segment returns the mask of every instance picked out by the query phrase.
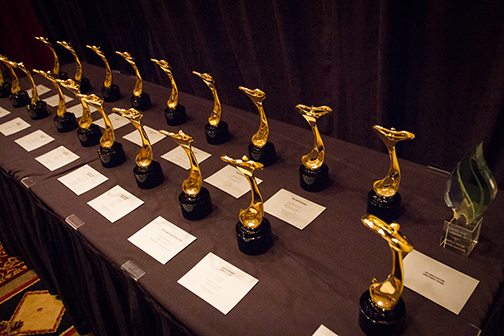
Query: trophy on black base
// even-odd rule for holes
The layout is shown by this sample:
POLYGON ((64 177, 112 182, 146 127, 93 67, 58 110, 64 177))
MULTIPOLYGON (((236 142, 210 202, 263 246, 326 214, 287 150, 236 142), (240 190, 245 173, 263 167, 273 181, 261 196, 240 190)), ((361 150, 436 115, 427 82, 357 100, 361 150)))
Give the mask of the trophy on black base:
POLYGON ((58 57, 52 45, 47 38, 41 37, 36 37, 34 38, 45 44, 49 47, 53 54, 54 60, 54 65, 53 70, 48 72, 54 77, 54 78, 64 80, 68 79, 68 76, 66 72, 60 71, 60 66, 58 57))
POLYGON ((4 80, 4 76, 3 71, 4 70, 0 69, 0 98, 4 98, 9 96, 11 92, 11 83, 4 80))
POLYGON ((221 116, 222 112, 220 101, 215 86, 215 81, 211 75, 204 73, 203 74, 193 71, 193 74, 199 76, 210 89, 212 93, 214 100, 214 107, 212 112, 205 127, 206 138, 208 143, 214 145, 219 145, 226 142, 230 139, 229 129, 227 123, 221 120, 221 116))
POLYGON ((171 67, 165 60, 161 60, 151 59, 151 61, 155 62, 169 77, 171 84, 171 94, 167 102, 167 106, 164 111, 166 121, 168 125, 172 126, 176 126, 186 123, 187 117, 186 110, 184 106, 178 103, 178 89, 173 76, 171 67))
POLYGON ((140 134, 142 144, 140 153, 135 158, 136 165, 134 169, 134 173, 138 187, 142 189, 150 189, 158 186, 165 180, 161 166, 158 162, 153 160, 152 146, 144 129, 141 122, 143 115, 142 113, 133 108, 127 110, 118 108, 113 108, 113 111, 119 113, 124 117, 130 121, 139 132, 140 134))
POLYGON ((262 103, 266 96, 264 92, 258 89, 253 90, 240 86, 239 88, 249 97, 256 106, 260 115, 260 126, 258 131, 252 138, 252 144, 249 145, 249 157, 254 161, 260 162, 266 167, 272 165, 276 160, 276 152, 273 143, 268 141, 269 129, 267 120, 262 103))
POLYGON ((369 228, 384 238, 388 243, 392 252, 392 270, 389 276, 382 282, 378 282, 375 278, 367 291, 363 293, 360 299, 359 325, 364 333, 369 336, 377 336, 388 335, 392 336, 401 335, 404 330, 406 314, 405 304, 401 296, 404 287, 403 252, 407 253, 412 251, 413 247, 406 237, 399 232, 400 225, 396 223, 388 224, 382 220, 375 216, 368 214, 362 217, 362 222, 369 228))
POLYGON ((73 93, 81 102, 82 110, 83 108, 82 116, 79 121, 79 128, 77 132, 80 142, 83 147, 90 147, 98 144, 102 135, 101 131, 98 125, 94 124, 91 116, 91 112, 85 100, 80 96, 82 96, 79 91, 79 83, 71 79, 65 80, 57 80, 61 85, 73 93))
POLYGON ((90 82, 88 78, 84 78, 82 74, 82 65, 75 51, 71 45, 67 42, 63 41, 57 41, 58 45, 59 44, 71 52, 75 59, 76 63, 76 67, 75 80, 79 86, 79 90, 81 94, 85 94, 90 92, 92 89, 90 82))
POLYGON ((107 60, 104 54, 99 47, 87 45, 85 46, 94 51, 103 61, 105 65, 106 71, 106 77, 104 82, 104 86, 101 90, 102 95, 105 102, 114 102, 120 99, 122 96, 118 85, 112 83, 112 72, 107 60))
POLYGON ((12 66, 13 66, 23 71, 27 76, 29 80, 31 86, 32 96, 30 103, 27 107, 30 117, 34 120, 42 119, 48 116, 49 114, 47 110, 47 105, 45 101, 40 100, 38 94, 36 86, 30 71, 26 68, 22 62, 20 63, 11 62, 12 66))
POLYGON ((330 107, 326 106, 316 107, 310 107, 300 104, 295 107, 298 108, 300 114, 304 117, 311 127, 314 135, 314 146, 311 152, 302 157, 302 164, 299 169, 300 177, 300 185, 305 191, 316 192, 323 190, 329 186, 330 182, 328 172, 328 167, 324 162, 325 152, 325 148, 320 135, 317 125, 317 121, 319 117, 332 111, 330 107))
POLYGON ((13 66, 18 63, 9 61, 7 57, 0 55, 0 61, 2 61, 10 71, 12 76, 11 89, 11 93, 9 97, 12 104, 15 108, 26 106, 30 104, 30 99, 26 91, 21 90, 18 78, 13 68, 13 66))
POLYGON ((123 57, 127 62, 131 64, 135 72, 136 76, 136 83, 133 91, 133 95, 130 99, 132 107, 136 109, 141 111, 145 111, 151 108, 152 104, 151 105, 151 100, 149 94, 142 92, 143 86, 142 79, 139 72, 134 59, 129 53, 116 51, 116 53, 123 57))
POLYGON ((177 133, 172 133, 161 129, 159 132, 172 138, 177 144, 181 146, 188 156, 190 164, 190 173, 188 178, 183 182, 182 187, 183 192, 179 196, 179 201, 182 212, 184 218, 190 220, 198 220, 207 217, 212 211, 212 203, 209 191, 206 188, 202 187, 202 178, 200 169, 196 158, 192 150, 191 142, 193 141, 192 137, 185 134, 182 130, 177 133))
POLYGON ((248 209, 240 210, 239 217, 239 221, 235 228, 237 236, 239 250, 243 253, 249 255, 256 255, 261 254, 269 250, 273 244, 273 240, 270 222, 264 216, 264 209, 263 200, 254 177, 254 169, 263 169, 263 164, 255 161, 249 160, 247 156, 243 156, 242 159, 234 159, 227 156, 222 156, 221 159, 237 168, 245 177, 248 181, 251 188, 251 193, 252 199, 248 209))
POLYGON ((113 127, 108 117, 103 108, 103 99, 93 94, 89 95, 79 95, 80 98, 90 105, 96 108, 104 120, 105 128, 102 136, 100 140, 100 147, 98 150, 98 154, 103 167, 108 168, 119 166, 127 160, 122 146, 119 142, 115 142, 115 136, 113 127))
POLYGON ((399 141, 414 139, 415 135, 413 133, 405 131, 397 131, 393 128, 387 129, 381 126, 376 125, 372 127, 377 133, 380 138, 387 147, 390 159, 390 166, 389 171, 385 178, 375 181, 373 185, 373 189, 368 193, 368 199, 367 212, 376 216, 388 223, 390 223, 397 219, 400 215, 401 196, 398 192, 401 176, 395 146, 399 141))

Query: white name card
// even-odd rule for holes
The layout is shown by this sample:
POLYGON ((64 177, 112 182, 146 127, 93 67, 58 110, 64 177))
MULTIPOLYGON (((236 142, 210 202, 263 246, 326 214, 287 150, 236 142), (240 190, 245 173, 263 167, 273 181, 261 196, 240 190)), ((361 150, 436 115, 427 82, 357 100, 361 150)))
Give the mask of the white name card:
POLYGON ((11 112, 2 107, 0 107, 0 118, 5 116, 11 113, 11 112))
MULTIPOLYGON (((143 126, 144 130, 146 133, 151 145, 153 145, 159 141, 166 137, 167 136, 154 129, 148 126, 143 126)), ((123 137, 123 138, 136 144, 139 146, 142 146, 142 141, 138 130, 135 129, 134 131, 124 136, 123 137)))
MULTIPOLYGON (((190 170, 190 163, 187 154, 181 146, 177 146, 172 150, 162 155, 161 158, 169 161, 183 168, 183 169, 190 170)), ((200 163, 212 155, 199 149, 194 147, 191 147, 194 154, 199 165, 200 163)))
POLYGON ((47 153, 35 158, 39 162, 51 171, 53 171, 66 165, 78 159, 79 156, 70 151, 63 146, 61 146, 47 153))
MULTIPOLYGON (((108 117, 114 129, 114 130, 118 129, 123 126, 129 124, 129 121, 125 118, 115 113, 112 113, 108 115, 108 117)), ((105 128, 105 123, 103 119, 103 118, 96 120, 94 123, 103 128, 105 128)))
POLYGON ((54 139, 41 130, 37 130, 27 135, 22 137, 15 140, 15 142, 29 152, 36 149, 41 147, 55 140, 54 139))
MULTIPOLYGON (((223 168, 209 177, 204 180, 208 183, 226 192, 236 198, 239 198, 250 190, 250 186, 247 179, 243 175, 243 174, 231 165, 228 165, 223 168)), ((261 184, 262 180, 255 178, 257 184, 261 184)))
POLYGON ((97 171, 90 166, 86 164, 70 173, 57 179, 77 195, 81 195, 109 179, 97 171))
MULTIPOLYGON (((59 104, 59 95, 55 95, 45 99, 44 100, 47 104, 53 107, 57 107, 59 104)), ((67 103, 73 100, 74 99, 66 95, 63 95, 65 100, 65 103, 67 103)))
POLYGON ((30 124, 29 124, 25 121, 19 117, 16 118, 11 120, 0 125, 0 131, 3 135, 8 136, 30 127, 30 124))
POLYGON ((144 203, 144 202, 133 195, 118 185, 108 191, 87 203, 89 205, 112 223, 118 220, 134 210, 144 203))

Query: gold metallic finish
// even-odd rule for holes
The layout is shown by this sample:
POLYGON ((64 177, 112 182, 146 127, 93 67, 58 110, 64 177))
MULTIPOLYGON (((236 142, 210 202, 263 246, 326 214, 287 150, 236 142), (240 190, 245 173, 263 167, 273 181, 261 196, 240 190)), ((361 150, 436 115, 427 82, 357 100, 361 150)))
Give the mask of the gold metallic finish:
POLYGON ((310 153, 302 157, 302 162, 305 167, 309 169, 317 169, 321 167, 324 162, 325 152, 325 148, 319 131, 317 125, 317 121, 319 117, 333 111, 330 107, 326 106, 314 107, 315 106, 309 107, 304 105, 298 104, 296 107, 301 115, 302 115, 309 124, 311 128, 314 135, 314 147, 310 153))
POLYGON ((31 104, 35 104, 40 100, 38 94, 34 80, 30 72, 25 66, 23 62, 19 62, 21 63, 15 63, 17 68, 23 71, 27 76, 30 82, 32 94, 31 100, 31 104))
POLYGON ((136 97, 140 97, 142 93, 143 84, 142 81, 139 71, 135 63, 135 61, 133 57, 127 52, 122 52, 116 51, 116 53, 123 57, 128 63, 130 63, 135 71, 136 77, 136 83, 134 88, 133 93, 136 97))
POLYGON ((191 142, 194 141, 192 137, 186 134, 181 130, 177 133, 172 133, 164 130, 160 130, 159 132, 172 138, 177 144, 181 146, 188 156, 191 167, 189 177, 184 181, 182 185, 182 189, 185 194, 189 196, 196 196, 200 191, 202 184, 202 178, 200 169, 196 158, 192 150, 191 142))
POLYGON ((193 74, 199 76, 210 89, 212 93, 214 100, 214 107, 211 115, 208 120, 209 124, 215 127, 219 125, 221 118, 222 111, 220 102, 215 85, 215 81, 212 76, 206 73, 201 74, 193 70, 193 74))
POLYGON ((71 79, 61 80, 57 79, 58 83, 73 93, 81 102, 83 110, 82 116, 79 121, 79 127, 83 129, 88 129, 91 125, 93 121, 91 116, 91 112, 88 105, 85 100, 80 97, 80 87, 79 83, 71 79))
POLYGON ((94 46, 86 45, 86 47, 94 51, 104 62, 106 70, 106 78, 104 82, 104 87, 109 88, 111 88, 110 87, 112 83, 112 72, 104 53, 100 50, 100 47, 94 46))
POLYGON ((57 41, 58 45, 59 44, 71 52, 74 57, 76 61, 76 69, 75 80, 79 82, 80 82, 82 78, 82 65, 75 51, 71 45, 67 42, 63 41, 57 41))
POLYGON ((260 116, 260 126, 258 131, 252 138, 252 143, 257 147, 261 148, 268 142, 269 129, 267 120, 262 103, 266 96, 264 92, 259 89, 252 90, 241 86, 238 88, 243 91, 252 101, 256 106, 259 112, 260 116))
POLYGON ((403 252, 407 253, 412 251, 413 247, 406 237, 399 232, 400 225, 396 223, 387 224, 376 216, 368 214, 362 217, 361 222, 372 230, 377 233, 388 242, 392 252, 392 271, 384 282, 378 282, 375 278, 369 289, 371 298, 376 305, 384 310, 390 310, 398 303, 402 293, 404 285, 403 252))
POLYGON ((43 76, 47 79, 51 81, 55 87, 58 94, 59 100, 57 111, 57 115, 61 117, 63 117, 66 112, 67 112, 66 107, 66 105, 64 97, 57 79, 53 77, 50 71, 46 72, 39 70, 34 69, 33 72, 34 72, 43 76))
POLYGON ((4 63, 11 72, 12 76, 11 87, 11 92, 14 94, 18 93, 21 89, 20 87, 18 78, 13 68, 13 64, 15 64, 15 63, 10 61, 6 56, 2 55, 0 55, 0 61, 4 62, 4 63))
POLYGON ((113 127, 110 120, 104 110, 103 105, 104 102, 103 99, 93 94, 85 95, 80 94, 77 96, 88 104, 96 108, 104 120, 105 129, 101 138, 100 139, 100 144, 102 148, 110 149, 113 145, 115 141, 115 136, 113 127))
POLYGON ((397 131, 393 128, 387 129, 381 126, 376 125, 372 127, 377 133, 379 137, 387 147, 390 159, 390 166, 389 171, 385 178, 375 181, 373 185, 373 189, 378 195, 386 197, 392 197, 397 193, 401 178, 400 170, 395 147, 398 142, 405 140, 415 139, 415 135, 413 133, 406 131, 397 131))
POLYGON ((43 37, 36 37, 34 38, 44 43, 49 47, 53 54, 54 58, 54 65, 52 73, 56 76, 58 76, 60 68, 59 60, 57 55, 52 45, 47 38, 43 37))
POLYGON ((171 82, 172 91, 168 101, 167 100, 167 105, 169 109, 174 109, 177 107, 178 103, 178 89, 173 76, 171 66, 164 60, 160 60, 152 59, 150 60, 154 62, 168 75, 171 82))
POLYGON ((239 219, 243 226, 248 229, 256 229, 262 222, 264 215, 264 209, 263 200, 254 177, 254 169, 263 169, 263 164, 248 159, 248 156, 243 156, 242 159, 234 159, 227 156, 221 156, 222 160, 232 165, 240 171, 247 179, 251 188, 251 195, 252 197, 251 202, 248 208, 240 211, 239 215, 239 219))
POLYGON ((142 143, 142 147, 140 153, 136 156, 135 161, 138 167, 143 168, 147 168, 151 163, 153 159, 153 154, 151 145, 147 135, 142 125, 141 121, 143 114, 139 111, 133 108, 127 110, 118 108, 113 108, 112 111, 119 113, 124 117, 129 120, 140 133, 142 143))

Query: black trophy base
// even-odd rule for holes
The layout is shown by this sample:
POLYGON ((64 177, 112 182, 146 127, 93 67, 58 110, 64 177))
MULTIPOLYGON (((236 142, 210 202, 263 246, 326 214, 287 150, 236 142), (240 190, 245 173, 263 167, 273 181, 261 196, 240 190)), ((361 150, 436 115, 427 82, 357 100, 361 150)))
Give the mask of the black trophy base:
POLYGON ((140 111, 144 111, 148 110, 152 107, 151 100, 149 94, 148 94, 144 92, 139 96, 134 95, 130 98, 131 104, 132 107, 140 111))
POLYGON ((90 147, 99 144, 102 134, 101 130, 99 126, 95 124, 91 124, 89 128, 85 129, 83 128, 79 128, 77 132, 80 142, 83 147, 90 147))
POLYGON ((377 195, 375 191, 371 190, 368 194, 368 198, 367 213, 374 215, 387 223, 391 223, 398 219, 401 214, 401 197, 399 193, 397 193, 391 197, 386 197, 377 195))
POLYGON ((69 78, 67 73, 63 71, 60 71, 58 75, 54 76, 58 79, 63 80, 67 80, 69 78))
POLYGON ((187 121, 187 117, 186 110, 184 106, 179 104, 174 109, 172 108, 167 107, 164 111, 166 121, 169 126, 177 126, 183 124, 187 121))
POLYGON ((56 115, 54 118, 54 123, 56 127, 58 132, 63 133, 69 132, 76 129, 78 126, 77 122, 73 113, 66 112, 63 116, 56 115))
POLYGON ((46 102, 38 100, 35 104, 30 104, 27 106, 29 114, 31 118, 31 119, 36 120, 42 119, 48 116, 49 114, 47 110, 47 106, 46 102))
POLYGON ((368 290, 362 294, 360 299, 359 326, 364 333, 369 336, 395 336, 403 334, 405 324, 406 310, 404 301, 401 297, 399 301, 392 310, 384 310, 376 306, 372 300, 368 290))
POLYGON ((199 220, 204 218, 208 216, 212 211, 213 207, 209 191, 206 188, 202 187, 197 195, 193 196, 189 196, 182 192, 179 196, 179 202, 181 207, 182 213, 184 218, 188 220, 199 220))
POLYGON ((115 84, 111 84, 111 86, 109 87, 103 87, 101 90, 102 96, 105 102, 114 102, 120 100, 122 96, 120 90, 119 86, 115 84))
POLYGON ((238 222, 235 229, 237 236, 239 250, 243 253, 249 255, 258 255, 264 253, 270 249, 273 244, 273 239, 272 235, 271 226, 269 222, 265 217, 262 222, 256 229, 249 229, 245 228, 241 222, 238 222))
POLYGON ((156 161, 151 161, 151 164, 145 168, 141 167, 135 166, 134 171, 135 178, 137 183, 137 186, 142 189, 151 189, 160 185, 164 180, 164 175, 160 164, 156 161))
POLYGON ((15 108, 23 107, 29 105, 31 101, 26 91, 22 90, 19 91, 15 93, 13 93, 9 96, 11 103, 15 108))
POLYGON ((248 149, 249 151, 249 159, 262 163, 266 168, 276 162, 276 152, 273 143, 268 141, 262 148, 258 147, 253 144, 250 144, 248 149))
POLYGON ((11 83, 9 82, 5 82, 1 85, 0 86, 0 98, 4 98, 9 96, 11 93, 11 83))
POLYGON ((115 143, 109 148, 100 147, 98 150, 99 157, 103 167, 108 168, 112 168, 120 165, 126 161, 125 153, 121 144, 117 142, 113 142, 115 143))
POLYGON ((228 130, 228 125, 225 121, 220 121, 218 125, 214 126, 210 124, 206 124, 205 127, 206 139, 209 144, 214 145, 218 145, 222 144, 226 142, 230 139, 229 128, 228 130))
POLYGON ((79 89, 81 94, 85 94, 90 92, 92 91, 92 87, 88 78, 81 78, 79 89))
POLYGON ((323 190, 327 188, 330 183, 328 171, 329 171, 328 166, 324 163, 322 166, 316 169, 311 169, 307 168, 302 164, 299 169, 300 180, 300 184, 303 189, 310 192, 318 192, 323 190))

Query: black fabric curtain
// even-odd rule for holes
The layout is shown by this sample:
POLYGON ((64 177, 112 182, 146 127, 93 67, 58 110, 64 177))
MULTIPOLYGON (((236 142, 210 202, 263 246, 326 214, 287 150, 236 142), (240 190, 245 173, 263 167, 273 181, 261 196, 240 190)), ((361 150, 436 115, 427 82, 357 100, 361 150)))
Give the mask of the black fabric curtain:
MULTIPOLYGON (((113 51, 128 51, 135 57, 143 79, 169 86, 169 79, 150 59, 165 59, 171 64, 179 90, 211 99, 211 92, 192 71, 207 72, 215 78, 222 103, 254 112, 254 106, 237 87, 261 88, 267 95, 264 105, 267 116, 308 128, 294 107, 298 104, 331 106, 333 113, 318 120, 323 134, 375 149, 384 150, 384 146, 370 128, 376 124, 416 133, 416 139, 398 146, 399 156, 422 164, 450 170, 471 147, 483 140, 487 160, 500 185, 504 185, 504 137, 500 131, 504 125, 503 83, 504 79, 504 2, 497 0, 483 2, 453 0, 441 1, 338 1, 330 0, 308 1, 236 1, 96 0, 29 0, 50 40, 64 39, 71 43, 83 60, 101 66, 101 60, 84 45, 94 44, 102 47, 113 68, 132 74, 132 68, 113 51)), ((66 50, 59 50, 65 61, 72 57, 66 50)), ((134 86, 121 89, 126 93, 134 86)))

